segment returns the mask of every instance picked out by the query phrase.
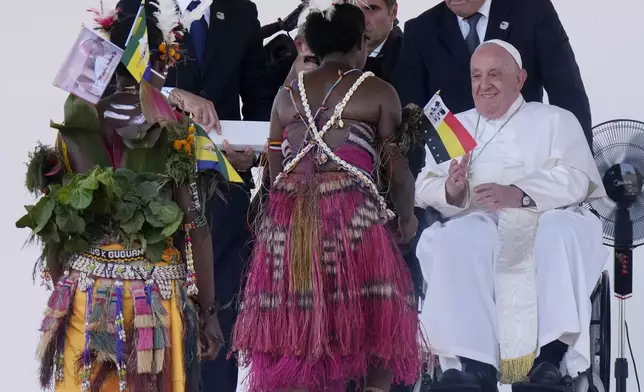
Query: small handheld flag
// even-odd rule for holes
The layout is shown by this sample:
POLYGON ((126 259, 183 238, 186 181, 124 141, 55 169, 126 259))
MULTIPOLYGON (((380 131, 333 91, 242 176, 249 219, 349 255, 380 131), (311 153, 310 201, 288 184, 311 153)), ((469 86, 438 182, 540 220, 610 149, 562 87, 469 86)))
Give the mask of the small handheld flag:
POLYGON ((219 149, 210 138, 206 132, 197 124, 193 124, 196 128, 196 149, 197 171, 216 170, 222 174, 227 181, 235 183, 243 183, 242 179, 219 149))
POLYGON ((147 22, 145 8, 145 2, 143 0, 135 18, 135 21, 129 34, 121 61, 138 83, 143 79, 148 81, 151 72, 150 57, 150 53, 147 30, 147 22))
POLYGON ((432 155, 437 164, 462 156, 472 151, 477 145, 475 140, 462 124, 446 106, 439 94, 440 90, 431 99, 424 109, 425 114, 436 131, 430 133, 427 144, 432 155))

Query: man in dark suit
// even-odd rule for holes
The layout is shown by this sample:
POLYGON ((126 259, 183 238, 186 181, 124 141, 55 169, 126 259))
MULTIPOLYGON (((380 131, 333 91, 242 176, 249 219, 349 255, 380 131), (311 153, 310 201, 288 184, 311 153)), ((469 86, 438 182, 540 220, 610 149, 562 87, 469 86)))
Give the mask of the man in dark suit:
POLYGON ((391 78, 393 70, 403 45, 403 34, 401 30, 397 25, 397 15, 398 7, 397 0, 366 0, 362 6, 363 12, 365 16, 366 25, 365 34, 367 38, 367 46, 370 53, 365 66, 364 70, 373 72, 378 77, 389 82, 391 78))
POLYGON ((549 103, 571 111, 580 122, 590 144, 592 139, 590 106, 569 39, 550 0, 446 0, 406 23, 404 45, 393 80, 403 104, 413 102, 423 107, 435 93, 440 89, 442 98, 452 112, 457 113, 474 107, 471 91, 469 65, 471 54, 478 44, 486 40, 497 38, 513 44, 521 53, 528 78, 522 90, 525 101, 542 101, 544 87, 548 95, 549 103))
MULTIPOLYGON (((200 20, 194 21, 182 41, 182 47, 188 50, 188 60, 170 71, 166 84, 166 92, 170 86, 177 87, 169 92, 170 101, 217 130, 219 120, 243 120, 268 121, 274 95, 267 86, 265 75, 266 60, 260 30, 256 5, 250 0, 216 0, 200 20), (184 90, 195 95, 184 94, 184 90), (195 96, 204 98, 198 101, 195 96), (243 104, 240 109, 240 96, 243 104)), ((244 185, 222 184, 219 189, 223 196, 214 195, 207 203, 213 242, 216 297, 220 305, 219 320, 226 342, 215 361, 203 361, 202 366, 203 391, 234 392, 237 386, 238 365, 236 359, 226 360, 232 338, 232 330, 237 314, 237 298, 244 270, 250 256, 250 232, 248 228, 247 215, 250 199, 250 190, 254 187, 250 170, 256 161, 253 152, 236 152, 226 148, 226 153, 231 164, 240 174, 244 180, 244 185)), ((176 3, 184 14, 198 6, 198 1, 180 0, 176 3)))

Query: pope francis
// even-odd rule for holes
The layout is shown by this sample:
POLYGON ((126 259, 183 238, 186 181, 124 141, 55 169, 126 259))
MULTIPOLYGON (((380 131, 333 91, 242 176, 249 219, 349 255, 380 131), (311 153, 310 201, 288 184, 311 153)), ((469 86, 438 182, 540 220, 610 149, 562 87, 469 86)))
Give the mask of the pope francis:
POLYGON ((589 328, 591 306, 589 298, 610 253, 602 244, 602 227, 598 218, 579 204, 584 201, 605 196, 605 191, 580 124, 572 113, 558 107, 524 100, 520 93, 527 76, 519 52, 508 42, 493 40, 481 44, 471 58, 471 80, 475 109, 455 115, 477 141, 477 148, 458 160, 436 164, 428 151, 428 161, 416 184, 416 205, 422 208, 433 207, 446 218, 445 223, 437 222, 423 232, 418 243, 417 252, 428 286, 421 316, 432 350, 439 356, 444 384, 478 383, 485 392, 497 390, 497 381, 511 383, 529 378, 532 382, 559 383, 564 371, 573 376, 587 369, 590 363, 589 328))

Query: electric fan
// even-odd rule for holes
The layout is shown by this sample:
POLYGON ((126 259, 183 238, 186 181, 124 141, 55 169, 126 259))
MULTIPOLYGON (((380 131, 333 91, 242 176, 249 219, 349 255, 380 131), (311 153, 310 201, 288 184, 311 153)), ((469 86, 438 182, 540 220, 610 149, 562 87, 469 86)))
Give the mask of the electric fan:
POLYGON ((619 301, 619 309, 618 356, 615 361, 616 392, 626 392, 626 380, 628 376, 628 361, 626 357, 626 340, 625 301, 632 296, 632 259, 633 249, 644 244, 644 195, 642 189, 642 174, 644 170, 644 122, 630 120, 612 120, 593 127, 593 153, 608 197, 589 202, 588 206, 598 214, 603 224, 604 244, 614 248, 614 292, 619 301))

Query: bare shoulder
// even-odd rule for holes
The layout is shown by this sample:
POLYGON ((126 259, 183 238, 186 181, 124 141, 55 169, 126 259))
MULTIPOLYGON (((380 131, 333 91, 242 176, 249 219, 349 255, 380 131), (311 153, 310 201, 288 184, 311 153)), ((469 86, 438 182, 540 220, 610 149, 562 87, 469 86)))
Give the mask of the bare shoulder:
POLYGON ((296 92, 291 91, 291 87, 287 87, 283 86, 278 91, 275 97, 273 104, 273 116, 276 116, 280 123, 285 124, 287 123, 286 119, 292 118, 296 114, 296 110, 293 104, 291 94, 296 92))
POLYGON ((372 101, 379 104, 383 107, 390 107, 394 110, 400 110, 401 105, 399 97, 394 87, 389 83, 375 76, 373 76, 366 79, 364 83, 366 88, 365 89, 371 98, 372 101))

